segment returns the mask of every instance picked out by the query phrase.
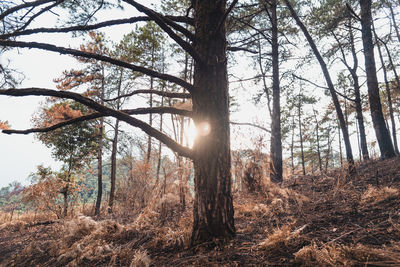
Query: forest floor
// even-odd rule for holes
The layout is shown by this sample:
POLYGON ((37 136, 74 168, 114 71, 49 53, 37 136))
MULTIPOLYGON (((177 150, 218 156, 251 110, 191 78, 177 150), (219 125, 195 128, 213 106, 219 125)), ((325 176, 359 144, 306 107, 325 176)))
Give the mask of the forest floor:
POLYGON ((189 248, 188 243, 192 218, 190 207, 183 213, 173 207, 165 214, 166 201, 163 205, 162 224, 160 225, 160 212, 155 204, 137 217, 134 223, 127 223, 117 219, 96 220, 83 216, 46 225, 32 225, 17 223, 0 226, 0 266, 258 266, 400 266, 400 157, 390 160, 364 162, 357 166, 357 172, 352 178, 346 177, 343 171, 338 170, 322 175, 313 175, 290 177, 280 187, 273 184, 266 185, 262 192, 255 194, 236 192, 234 200, 235 210, 235 222, 237 234, 234 240, 222 245, 210 244, 189 248))

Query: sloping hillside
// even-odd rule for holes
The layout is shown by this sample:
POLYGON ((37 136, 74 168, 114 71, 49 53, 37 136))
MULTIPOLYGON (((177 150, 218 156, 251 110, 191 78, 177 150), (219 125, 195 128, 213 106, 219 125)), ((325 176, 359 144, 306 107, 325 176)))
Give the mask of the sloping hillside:
POLYGON ((97 221, 83 215, 68 221, 61 221, 43 225, 35 225, 22 222, 3 224, 0 231, 0 262, 5 265, 16 266, 164 266, 300 266, 400 266, 400 158, 390 160, 365 162, 357 167, 357 174, 353 177, 346 177, 342 171, 338 170, 320 176, 298 176, 287 179, 281 187, 271 184, 264 185, 262 192, 251 194, 240 192, 235 192, 235 220, 237 231, 237 237, 227 244, 212 243, 188 249, 188 241, 190 237, 191 207, 182 212, 179 208, 178 201, 172 197, 151 204, 131 223, 125 224, 117 218, 97 221))

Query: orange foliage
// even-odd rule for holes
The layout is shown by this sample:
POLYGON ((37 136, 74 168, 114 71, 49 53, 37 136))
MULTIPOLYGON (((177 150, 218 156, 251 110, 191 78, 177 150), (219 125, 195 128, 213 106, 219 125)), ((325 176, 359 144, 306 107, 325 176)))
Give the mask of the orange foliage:
POLYGON ((0 121, 0 130, 6 130, 10 129, 10 125, 9 125, 8 121, 0 121))
POLYGON ((82 116, 82 114, 81 110, 76 110, 71 108, 69 104, 70 103, 59 103, 61 104, 56 104, 49 108, 44 110, 45 115, 45 119, 42 124, 43 124, 43 126, 47 127, 56 123, 57 123, 68 120, 78 117, 82 116))

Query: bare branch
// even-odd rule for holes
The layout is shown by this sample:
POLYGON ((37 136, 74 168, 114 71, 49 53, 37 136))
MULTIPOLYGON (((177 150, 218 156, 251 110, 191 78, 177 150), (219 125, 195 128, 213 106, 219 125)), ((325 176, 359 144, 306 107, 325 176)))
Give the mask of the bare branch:
POLYGON ((148 90, 136 90, 130 93, 122 95, 109 99, 103 99, 103 101, 108 102, 117 100, 123 98, 132 96, 138 94, 155 94, 161 96, 173 98, 191 98, 191 95, 187 93, 178 93, 168 92, 162 91, 152 90, 146 89, 148 90))
MULTIPOLYGON (((129 18, 112 20, 106 21, 91 25, 81 25, 62 28, 39 28, 31 29, 20 31, 16 31, 11 33, 0 35, 0 39, 6 39, 12 37, 28 35, 39 33, 64 33, 76 31, 88 31, 106 27, 114 26, 117 25, 128 24, 145 21, 152 21, 153 19, 147 16, 140 16, 134 17, 129 18)), ((166 16, 167 19, 179 21, 185 21, 181 17, 173 16, 166 16)))
POLYGON ((53 4, 46 7, 45 7, 35 14, 29 18, 27 22, 21 27, 16 31, 18 31, 22 30, 29 26, 34 20, 35 18, 39 17, 39 16, 47 11, 51 10, 52 8, 57 6, 61 3, 65 1, 66 0, 59 0, 55 3, 53 3, 53 4))
POLYGON ((220 22, 219 23, 217 29, 216 27, 216 32, 219 31, 225 21, 226 21, 227 17, 237 3, 239 1, 237 0, 233 0, 233 1, 229 7, 224 14, 224 16, 222 17, 220 22))
POLYGON ((190 54, 195 61, 199 63, 203 62, 200 56, 195 50, 192 45, 184 40, 173 31, 167 24, 167 20, 165 17, 158 13, 132 0, 122 0, 125 2, 132 5, 133 6, 139 11, 144 13, 150 17, 154 19, 155 23, 157 23, 160 27, 162 29, 178 44, 189 54, 190 54))
POLYGON ((229 46, 228 45, 227 50, 234 52, 239 51, 243 51, 248 52, 254 54, 258 54, 258 52, 256 51, 245 48, 239 47, 233 47, 229 46))
POLYGON ((269 133, 270 133, 272 132, 268 129, 264 127, 260 126, 256 124, 250 123, 246 123, 236 122, 230 121, 230 124, 234 125, 245 126, 249 126, 258 128, 269 133))
POLYGON ((52 2, 56 2, 56 0, 36 0, 38 1, 29 2, 19 5, 13 7, 7 10, 0 14, 0 21, 4 19, 7 16, 22 9, 29 7, 35 7, 48 3, 52 2))
POLYGON ((300 80, 305 81, 319 88, 325 89, 329 89, 328 87, 322 86, 315 83, 305 78, 298 76, 294 74, 292 74, 293 76, 294 77, 300 80))
POLYGON ((12 47, 29 48, 35 48, 50 51, 57 52, 61 54, 67 54, 87 58, 95 59, 133 70, 144 74, 153 77, 172 82, 177 84, 192 92, 194 89, 193 85, 175 76, 161 73, 144 67, 138 66, 102 55, 91 53, 69 48, 60 47, 53 45, 44 43, 30 42, 25 42, 4 40, 0 40, 0 45, 12 47))
POLYGON ((361 18, 359 17, 348 3, 346 3, 346 6, 350 13, 352 17, 359 21, 361 21, 361 18))
POLYGON ((38 88, 25 88, 21 89, 0 89, 0 95, 17 96, 51 96, 55 97, 71 99, 83 104, 100 113, 104 116, 110 116, 114 117, 131 125, 139 128, 147 134, 155 138, 163 143, 167 146, 172 150, 178 153, 179 155, 187 157, 192 157, 193 151, 189 148, 181 145, 165 134, 152 127, 146 123, 142 121, 132 117, 126 113, 116 110, 110 108, 100 104, 91 99, 76 93, 66 91, 62 91, 38 88))

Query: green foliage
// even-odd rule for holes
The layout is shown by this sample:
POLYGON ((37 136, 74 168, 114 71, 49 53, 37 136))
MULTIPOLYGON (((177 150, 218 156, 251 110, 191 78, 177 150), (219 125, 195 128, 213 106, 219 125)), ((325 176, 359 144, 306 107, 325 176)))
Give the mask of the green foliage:
POLYGON ((0 189, 0 208, 7 211, 11 209, 19 209, 23 208, 21 204, 21 199, 24 188, 21 183, 14 181, 7 186, 0 189))
MULTIPOLYGON (((84 163, 91 159, 97 148, 97 139, 96 139, 98 131, 90 122, 85 121, 63 127, 47 133, 41 133, 37 134, 38 139, 48 147, 52 149, 52 154, 55 159, 64 162, 68 171, 76 170, 82 167, 84 163)), ((74 111, 79 111, 83 113, 87 112, 87 108, 80 104, 75 102, 64 101, 55 104, 49 108, 45 108, 40 116, 39 114, 40 123, 51 121, 53 120, 55 116, 61 115, 65 120, 65 116, 74 111), (62 111, 66 111, 63 115, 62 111)))

